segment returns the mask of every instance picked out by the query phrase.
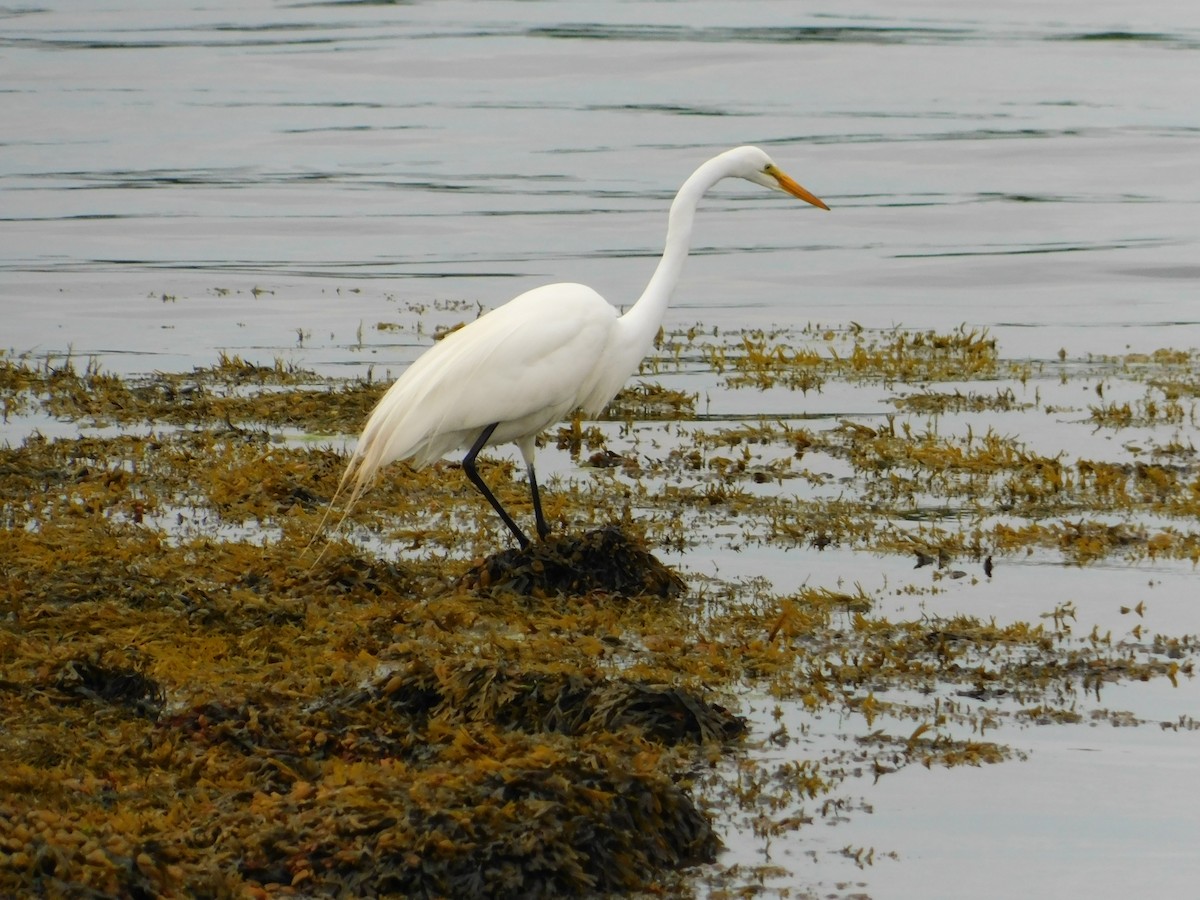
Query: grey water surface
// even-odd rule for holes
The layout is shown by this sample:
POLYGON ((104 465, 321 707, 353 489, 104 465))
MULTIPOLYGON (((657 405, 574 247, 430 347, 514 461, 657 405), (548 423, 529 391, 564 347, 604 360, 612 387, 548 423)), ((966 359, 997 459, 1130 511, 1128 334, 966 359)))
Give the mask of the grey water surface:
MULTIPOLYGON (((543 281, 583 280, 621 306, 635 300, 660 250, 669 197, 695 164, 731 145, 755 142, 834 208, 829 215, 743 185, 721 186, 701 213, 694 250, 668 322, 729 326, 820 321, 923 327, 962 322, 994 327, 1009 350, 1034 357, 1056 351, 1066 339, 1091 351, 1197 341, 1196 285, 1200 280, 1200 7, 1183 2, 909 3, 798 4, 786 2, 215 2, 56 2, 0 8, 0 347, 102 356, 106 366, 135 371, 211 360, 217 349, 294 348, 298 330, 345 344, 359 321, 388 313, 381 296, 415 304, 454 298, 491 306, 543 281)), ((331 347, 309 347, 310 364, 355 362, 331 347)))

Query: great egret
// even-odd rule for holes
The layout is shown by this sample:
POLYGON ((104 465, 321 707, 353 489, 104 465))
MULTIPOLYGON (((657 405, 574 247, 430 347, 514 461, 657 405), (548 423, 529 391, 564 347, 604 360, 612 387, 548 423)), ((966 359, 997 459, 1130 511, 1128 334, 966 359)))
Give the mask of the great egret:
POLYGON ((726 177, 740 177, 770 189, 783 191, 825 210, 827 205, 780 170, 763 150, 745 145, 725 152, 705 162, 684 182, 671 205, 664 251, 656 270, 637 302, 623 316, 595 291, 581 284, 559 283, 536 288, 518 296, 444 338, 415 360, 379 401, 369 417, 338 488, 338 495, 352 479, 348 511, 382 467, 395 460, 408 459, 418 469, 457 449, 469 447, 462 464, 467 477, 484 496, 524 548, 530 541, 480 477, 474 461, 485 446, 515 441, 527 467, 537 532, 543 540, 549 532, 541 507, 534 468, 535 436, 576 409, 593 416, 603 410, 651 348, 687 256, 697 204, 708 189, 726 177))

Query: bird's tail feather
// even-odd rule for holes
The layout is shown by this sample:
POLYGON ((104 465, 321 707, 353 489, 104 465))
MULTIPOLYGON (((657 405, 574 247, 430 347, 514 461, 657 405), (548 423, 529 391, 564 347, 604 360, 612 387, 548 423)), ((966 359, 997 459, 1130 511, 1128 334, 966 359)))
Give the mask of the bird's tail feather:
MULTIPOLYGON (((348 516, 379 470, 392 460, 406 458, 416 452, 420 457, 422 441, 411 447, 411 439, 400 446, 391 443, 384 435, 409 434, 422 431, 421 427, 405 429, 404 424, 405 415, 398 420, 386 414, 377 406, 370 416, 326 510, 317 528, 305 549, 306 553, 326 532, 326 528, 340 498, 349 492, 343 511, 329 532, 329 538, 313 563, 314 567, 320 561, 333 536, 340 532, 348 516)), ((426 460, 420 459, 415 463, 418 469, 426 460)), ((412 405, 405 404, 410 410, 412 405)))
MULTIPOLYGON (((332 536, 340 531, 353 507, 380 469, 393 460, 411 459, 414 468, 421 469, 458 445, 459 439, 473 430, 460 424, 447 424, 457 410, 451 393, 457 390, 456 384, 476 384, 494 351, 471 355, 471 346, 453 341, 453 334, 414 362, 380 400, 369 416, 351 458, 325 513, 305 552, 323 535, 338 499, 350 488, 345 508, 332 529, 332 536), (456 383, 449 383, 439 378, 439 372, 456 361, 463 373, 456 383)), ((519 323, 513 323, 501 338, 501 342, 517 332, 519 323)), ((317 565, 328 546, 327 542, 312 565, 317 565)))
POLYGON ((316 541, 326 533, 326 527, 338 501, 353 478, 353 484, 347 501, 341 515, 331 530, 328 538, 310 567, 315 567, 321 560, 333 537, 341 531, 346 519, 365 489, 372 473, 366 472, 363 457, 356 451, 344 471, 316 530, 302 552, 307 553, 316 541))

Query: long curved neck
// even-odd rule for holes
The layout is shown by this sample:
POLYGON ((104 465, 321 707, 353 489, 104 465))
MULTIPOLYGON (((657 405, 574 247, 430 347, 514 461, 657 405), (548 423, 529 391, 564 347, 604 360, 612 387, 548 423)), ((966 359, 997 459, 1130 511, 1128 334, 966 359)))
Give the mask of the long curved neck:
POLYGON ((683 265, 688 255, 695 214, 699 201, 712 186, 728 174, 724 160, 719 156, 702 165, 684 182, 671 205, 664 251, 658 266, 639 299, 619 320, 626 337, 626 346, 632 355, 636 353, 635 369, 650 348, 661 324, 673 292, 680 278, 683 265))

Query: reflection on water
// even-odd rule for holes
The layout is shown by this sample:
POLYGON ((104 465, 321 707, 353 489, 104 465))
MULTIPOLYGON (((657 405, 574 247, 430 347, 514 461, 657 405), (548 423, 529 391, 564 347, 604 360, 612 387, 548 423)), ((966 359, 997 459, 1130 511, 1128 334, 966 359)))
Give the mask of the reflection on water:
MULTIPOLYGON (((699 217, 695 250, 667 322, 727 327, 817 321, 924 327, 987 326, 1011 356, 1050 359, 1058 354, 1200 345, 1200 317, 1193 307, 1200 255, 1196 87, 1200 80, 1200 8, 1165 1, 965 6, 938 0, 895 6, 867 0, 819 12, 788 3, 220 3, 183 8, 131 1, 101 9, 84 2, 0 9, 0 87, 5 125, 0 140, 0 347, 18 352, 99 355, 107 368, 133 372, 211 364, 220 348, 268 362, 275 355, 346 375, 397 368, 413 357, 435 326, 461 319, 460 299, 489 307, 545 280, 583 280, 620 305, 631 303, 652 271, 673 190, 700 160, 732 145, 757 142, 834 209, 822 216, 733 184, 715 191, 699 217), (405 324, 405 338, 370 328, 381 319, 405 324)), ((898 865, 918 885, 925 870, 915 858, 898 865)), ((1018 792, 1022 773, 1014 765, 1004 776, 1018 792)))

